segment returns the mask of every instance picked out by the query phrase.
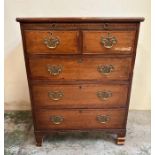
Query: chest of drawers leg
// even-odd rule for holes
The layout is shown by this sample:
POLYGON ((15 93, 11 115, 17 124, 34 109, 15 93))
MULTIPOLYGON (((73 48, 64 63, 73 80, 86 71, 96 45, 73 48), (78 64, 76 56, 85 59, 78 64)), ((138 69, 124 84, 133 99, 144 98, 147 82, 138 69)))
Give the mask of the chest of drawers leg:
POLYGON ((53 132, 72 131, 103 131, 117 134, 116 144, 122 145, 125 141, 127 117, 128 113, 132 80, 138 37, 140 22, 144 20, 143 18, 74 18, 16 18, 20 23, 22 35, 25 61, 30 92, 35 135, 36 139, 36 145, 41 147, 44 136, 53 132))

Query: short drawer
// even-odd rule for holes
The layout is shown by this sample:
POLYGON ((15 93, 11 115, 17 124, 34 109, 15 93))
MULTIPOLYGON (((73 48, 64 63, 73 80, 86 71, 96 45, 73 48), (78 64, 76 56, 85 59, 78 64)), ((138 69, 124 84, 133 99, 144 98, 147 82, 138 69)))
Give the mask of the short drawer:
POLYGON ((33 54, 74 54, 79 52, 78 46, 78 42, 79 32, 77 31, 61 31, 35 30, 25 30, 24 33, 25 37, 26 49, 27 52, 33 54))
POLYGON ((129 54, 133 53, 134 48, 134 44, 136 31, 83 31, 83 52, 86 53, 92 53, 97 54, 95 53, 102 54, 129 54))
POLYGON ((111 109, 106 110, 98 109, 79 109, 77 110, 47 110, 49 111, 42 110, 35 112, 36 116, 36 121, 37 129, 47 130, 50 129, 95 129, 114 128, 122 128, 124 127, 125 119, 125 109, 117 109, 119 110, 111 109))
POLYGON ((128 80, 131 70, 131 63, 132 59, 131 57, 119 58, 111 58, 97 57, 99 58, 87 57, 80 58, 74 57, 63 57, 59 58, 55 57, 56 58, 37 58, 29 59, 30 73, 31 71, 31 78, 39 79, 54 80, 128 80))
POLYGON ((128 89, 128 85, 122 84, 123 85, 113 84, 84 84, 78 85, 80 84, 68 85, 44 85, 38 84, 32 86, 32 90, 34 103, 36 107, 43 108, 108 108, 121 107, 125 107, 126 105, 128 89))

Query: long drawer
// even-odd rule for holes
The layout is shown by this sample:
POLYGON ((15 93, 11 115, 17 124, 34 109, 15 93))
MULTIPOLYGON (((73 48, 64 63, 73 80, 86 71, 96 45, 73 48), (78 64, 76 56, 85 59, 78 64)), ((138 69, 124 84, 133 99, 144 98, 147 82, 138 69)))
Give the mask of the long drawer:
POLYGON ((46 111, 42 110, 38 111, 35 111, 36 119, 36 123, 37 129, 43 130, 54 129, 95 129, 114 128, 122 128, 124 127, 125 119, 125 109, 117 109, 119 110, 113 109, 104 110, 102 109, 80 109, 76 110, 50 110, 46 111))
POLYGON ((128 80, 130 75, 132 58, 130 57, 116 58, 110 57, 112 58, 106 58, 102 56, 97 58, 91 57, 80 57, 82 58, 76 57, 47 57, 41 57, 37 58, 29 59, 30 74, 30 78, 35 79, 56 80, 108 80, 128 80))
POLYGON ((32 86, 32 92, 34 97, 33 98, 35 106, 39 108, 108 108, 121 107, 125 107, 126 105, 127 96, 128 90, 128 85, 122 84, 124 85, 114 84, 84 84, 78 85, 80 84, 68 85, 44 85, 38 84, 32 86))

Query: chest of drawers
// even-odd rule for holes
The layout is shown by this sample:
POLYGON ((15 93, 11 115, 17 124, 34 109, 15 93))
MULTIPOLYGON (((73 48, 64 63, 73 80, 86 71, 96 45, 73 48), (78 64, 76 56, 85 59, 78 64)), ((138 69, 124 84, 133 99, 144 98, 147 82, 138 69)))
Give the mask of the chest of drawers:
POLYGON ((16 18, 20 23, 23 42, 24 54, 31 101, 36 142, 37 146, 41 146, 43 137, 51 132, 72 131, 79 130, 83 131, 98 130, 117 134, 116 144, 124 144, 125 140, 127 118, 129 105, 131 87, 138 37, 140 22, 144 20, 143 18, 16 18))

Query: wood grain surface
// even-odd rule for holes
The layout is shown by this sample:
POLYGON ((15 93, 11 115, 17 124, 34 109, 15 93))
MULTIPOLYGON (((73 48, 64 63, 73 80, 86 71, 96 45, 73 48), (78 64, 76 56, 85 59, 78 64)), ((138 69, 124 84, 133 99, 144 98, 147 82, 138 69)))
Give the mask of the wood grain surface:
POLYGON ((77 58, 63 57, 62 60, 59 56, 59 58, 39 58, 29 59, 29 65, 30 67, 31 75, 30 75, 32 79, 59 80, 128 80, 131 70, 131 63, 132 59, 131 57, 121 58, 106 58, 102 57, 98 58, 93 57, 87 58, 85 57, 77 58), (48 71, 48 65, 61 65, 62 67, 62 71, 59 75, 55 76, 51 75, 48 71), (112 65, 114 68, 114 70, 108 74, 102 74, 96 69, 101 65, 112 65))
POLYGON ((128 90, 128 85, 110 84, 84 84, 78 85, 80 84, 68 85, 45 85, 41 84, 39 85, 33 85, 32 90, 32 91, 34 95, 34 103, 36 107, 41 108, 91 108, 115 108, 124 107, 126 106, 126 102, 128 90), (48 94, 50 92, 61 92, 63 93, 63 97, 56 101, 50 98, 48 94), (113 96, 111 96, 106 99, 100 98, 97 96, 97 92, 102 92, 111 92, 113 96))
POLYGON ((50 110, 46 111, 42 110, 38 111, 35 112, 37 116, 36 123, 37 121, 37 129, 41 129, 39 130, 46 129, 86 129, 90 129, 97 128, 95 129, 114 128, 123 128, 124 126, 124 122, 125 110, 123 109, 116 110, 114 109, 110 109, 106 110, 100 109, 96 110, 94 109, 79 109, 75 110, 50 110), (53 116, 60 116, 64 118, 64 121, 60 124, 55 124, 51 121, 51 117, 53 116), (101 115, 107 116, 111 119, 105 123, 101 123, 98 121, 97 120, 97 116, 98 116, 101 115))

